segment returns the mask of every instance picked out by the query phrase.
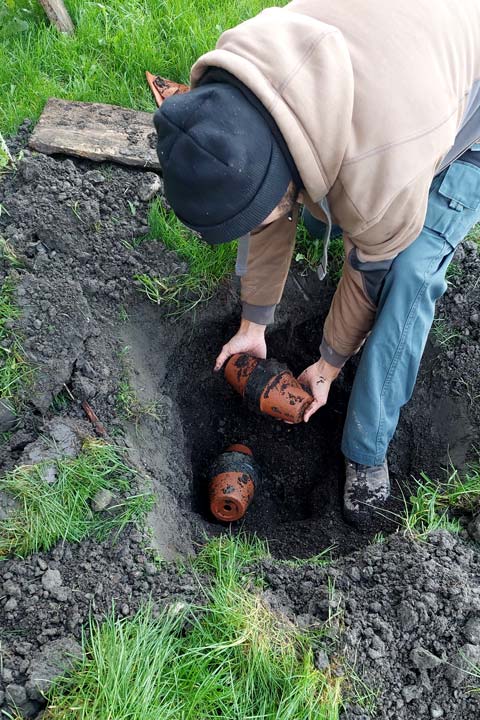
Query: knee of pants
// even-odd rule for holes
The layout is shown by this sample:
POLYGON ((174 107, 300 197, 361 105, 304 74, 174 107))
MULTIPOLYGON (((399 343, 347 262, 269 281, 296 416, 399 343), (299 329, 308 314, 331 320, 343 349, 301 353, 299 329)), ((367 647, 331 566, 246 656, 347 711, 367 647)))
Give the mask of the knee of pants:
POLYGON ((453 249, 440 235, 424 229, 415 242, 408 248, 396 257, 392 265, 385 282, 385 290, 395 293, 396 288, 403 296, 410 295, 412 302, 418 291, 425 286, 428 294, 432 300, 438 299, 445 291, 447 287, 445 277, 448 266, 453 256, 453 249))
POLYGON ((395 284, 400 283, 404 284, 407 283, 415 287, 423 284, 426 275, 427 263, 422 260, 422 258, 416 256, 414 252, 409 252, 410 248, 408 248, 396 257, 390 269, 389 274, 391 282, 395 284))

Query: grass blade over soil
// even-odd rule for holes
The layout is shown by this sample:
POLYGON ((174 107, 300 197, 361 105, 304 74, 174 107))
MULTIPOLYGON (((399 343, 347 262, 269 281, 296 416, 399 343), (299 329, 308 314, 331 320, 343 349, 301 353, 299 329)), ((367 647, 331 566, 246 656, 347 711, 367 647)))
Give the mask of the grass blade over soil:
POLYGON ((23 556, 42 550, 47 551, 60 540, 79 542, 88 535, 103 539, 114 529, 121 530, 126 524, 140 519, 151 506, 151 498, 146 495, 127 496, 125 500, 120 500, 105 513, 96 513, 91 509, 90 502, 100 490, 109 490, 117 495, 127 493, 135 473, 122 462, 119 451, 114 447, 95 440, 87 440, 78 457, 46 461, 36 464, 17 467, 2 479, 2 491, 9 493, 18 502, 18 507, 9 518, 0 522, 0 557, 12 554, 23 556), (55 476, 54 483, 47 482, 46 474, 52 475, 52 469, 55 476))
POLYGON ((430 532, 439 529, 446 529, 454 532, 460 529, 459 521, 451 514, 457 512, 469 513, 477 510, 480 500, 480 461, 468 466, 465 472, 461 474, 456 470, 452 469, 446 481, 441 484, 432 480, 423 472, 420 479, 416 481, 417 485, 416 493, 410 497, 408 502, 405 498, 405 513, 402 519, 403 527, 416 538, 426 538, 430 532))
POLYGON ((472 240, 476 242, 480 245, 480 223, 473 227, 468 235, 467 235, 466 239, 468 240, 472 240))
POLYGON ((5 141, 1 133, 0 134, 0 171, 7 167, 12 162, 12 158, 5 141))
MULTIPOLYGON (((311 271, 316 272, 322 259, 323 253, 323 238, 315 238, 309 233, 302 220, 300 219, 297 227, 295 253, 294 257, 296 262, 300 262, 311 271)), ((329 261, 328 272, 330 279, 337 286, 342 274, 344 259, 344 253, 343 236, 336 236, 331 239, 329 249, 329 261)))
POLYGON ((18 395, 22 386, 27 379, 31 371, 24 359, 19 339, 12 330, 11 325, 20 313, 13 300, 13 283, 7 278, 0 289, 0 399, 5 399, 14 402, 18 399, 18 395))
POLYGON ((237 246, 232 242, 211 247, 188 230, 172 212, 166 210, 159 199, 152 203, 149 215, 150 238, 161 240, 167 248, 173 250, 188 263, 188 273, 162 278, 152 277, 146 274, 135 276, 140 288, 153 303, 158 304, 165 303, 174 307, 174 314, 192 310, 198 303, 209 299, 221 281, 233 271, 237 246))
MULTIPOLYGON (((210 299, 221 281, 233 272, 236 253, 236 243, 228 243, 215 246, 208 245, 185 227, 173 213, 165 208, 160 200, 155 200, 150 209, 149 218, 150 232, 148 238, 161 240, 167 248, 173 250, 188 263, 188 272, 170 277, 153 277, 147 274, 137 275, 135 279, 141 291, 145 293, 151 302, 159 305, 165 303, 173 307, 173 314, 179 314, 191 310, 200 302, 210 299)), ((296 260, 315 272, 323 254, 323 243, 309 234, 302 222, 299 222, 296 240, 296 260)), ((332 242, 329 253, 330 263, 329 271, 333 282, 338 284, 342 271, 344 253, 342 237, 336 237, 332 242)))
POLYGON ((222 718, 229 720, 337 720, 342 706, 340 694, 341 679, 316 670, 313 663, 313 653, 307 638, 285 619, 274 614, 254 591, 242 565, 265 551, 255 543, 249 551, 245 541, 227 537, 212 541, 200 555, 199 566, 214 572, 211 587, 205 590, 206 605, 201 607, 172 605, 156 615, 148 605, 132 619, 116 619, 113 613, 102 625, 92 624, 83 660, 70 676, 58 682, 51 695, 45 720, 190 720, 222 718))

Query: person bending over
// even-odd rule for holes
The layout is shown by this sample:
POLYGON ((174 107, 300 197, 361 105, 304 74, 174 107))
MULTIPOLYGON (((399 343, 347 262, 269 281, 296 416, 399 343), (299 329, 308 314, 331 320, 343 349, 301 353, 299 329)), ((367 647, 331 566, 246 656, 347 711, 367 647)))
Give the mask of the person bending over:
POLYGON ((224 345, 216 361, 216 370, 237 351, 266 357, 265 328, 274 321, 275 306, 280 301, 292 257, 299 207, 303 206, 307 225, 315 231, 324 228, 324 256, 318 272, 321 279, 326 272, 329 235, 334 222, 343 232, 345 251, 343 273, 323 328, 318 361, 306 368, 300 379, 309 386, 315 399, 304 418, 306 422, 328 399, 330 387, 349 358, 364 346, 349 402, 342 443, 346 464, 344 510, 347 520, 361 524, 389 497, 390 485, 386 454, 403 406, 411 396, 437 301, 446 288, 445 273, 457 245, 480 218, 480 121, 480 0, 295 0, 282 8, 274 7, 222 34, 215 49, 199 58, 191 70, 191 92, 168 98, 155 114, 159 157, 163 172, 166 198, 181 221, 213 245, 239 239, 237 266, 241 275, 242 319, 237 333, 224 345))

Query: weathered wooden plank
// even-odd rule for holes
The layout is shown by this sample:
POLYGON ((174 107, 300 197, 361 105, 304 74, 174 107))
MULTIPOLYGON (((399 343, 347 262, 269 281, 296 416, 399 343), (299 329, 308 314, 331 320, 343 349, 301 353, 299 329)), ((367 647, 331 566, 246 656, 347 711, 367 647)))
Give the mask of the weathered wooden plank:
POLYGON ((49 98, 29 142, 30 147, 45 154, 62 153, 90 159, 96 161, 111 161, 123 164, 155 169, 160 169, 156 149, 156 135, 153 125, 152 114, 111 105, 68 101, 55 98, 49 98))
POLYGON ((55 25, 61 32, 71 34, 74 32, 74 25, 64 4, 63 0, 39 0, 45 11, 51 23, 55 25))

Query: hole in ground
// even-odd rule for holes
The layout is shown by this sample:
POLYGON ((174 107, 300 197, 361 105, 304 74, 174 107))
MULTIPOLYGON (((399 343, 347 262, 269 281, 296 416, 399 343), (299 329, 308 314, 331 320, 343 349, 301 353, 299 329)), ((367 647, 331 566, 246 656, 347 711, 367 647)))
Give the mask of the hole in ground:
MULTIPOLYGON (((281 557, 308 557, 333 544, 336 553, 347 553, 365 543, 380 527, 373 527, 363 534, 344 523, 341 512, 341 494, 343 490, 344 462, 340 449, 341 435, 353 371, 347 369, 345 377, 332 388, 330 402, 306 425, 291 426, 250 412, 223 378, 223 373, 213 374, 212 368, 215 357, 224 342, 235 330, 235 321, 196 323, 167 366, 166 384, 179 406, 193 480, 192 509, 206 519, 208 532, 214 534, 224 531, 225 525, 216 522, 209 513, 208 498, 209 467, 216 456, 233 443, 244 443, 251 448, 263 474, 255 493, 254 499, 244 519, 231 528, 252 532, 268 540, 272 554, 281 557)), ((270 334, 268 343, 270 355, 287 364, 297 374, 318 357, 318 321, 295 325, 290 324, 270 334)))
MULTIPOLYGON (((425 470, 433 477, 441 478, 442 451, 449 447, 457 413, 437 432, 433 426, 439 410, 450 397, 438 398, 428 356, 419 378, 414 397, 405 410, 389 454, 393 483, 392 498, 383 516, 378 515, 371 527, 361 532, 345 523, 342 516, 344 461, 340 449, 342 429, 355 369, 355 360, 348 364, 339 379, 332 387, 328 404, 306 425, 290 426, 250 412, 224 379, 222 373, 213 374, 214 360, 222 345, 235 331, 238 321, 237 309, 223 300, 203 306, 194 317, 189 315, 175 322, 164 318, 158 308, 144 301, 129 309, 130 321, 121 329, 122 340, 130 349, 133 386, 144 404, 157 403, 160 409, 159 419, 145 418, 129 434, 130 447, 135 448, 137 458, 154 479, 158 513, 153 525, 159 550, 168 557, 172 549, 183 554, 192 547, 191 540, 199 526, 210 534, 218 534, 229 527, 214 520, 208 509, 209 469, 213 460, 232 443, 243 443, 250 446, 263 471, 254 499, 244 519, 232 525, 232 531, 245 530, 268 540, 272 553, 279 557, 308 557, 334 545, 334 554, 346 554, 368 543, 376 532, 395 530, 395 515, 403 512, 403 497, 410 494, 411 475, 425 470), (403 489, 394 482, 397 477, 403 489)), ((269 355, 287 364, 296 375, 317 358, 322 316, 321 312, 313 319, 287 320, 268 336, 269 355)))

